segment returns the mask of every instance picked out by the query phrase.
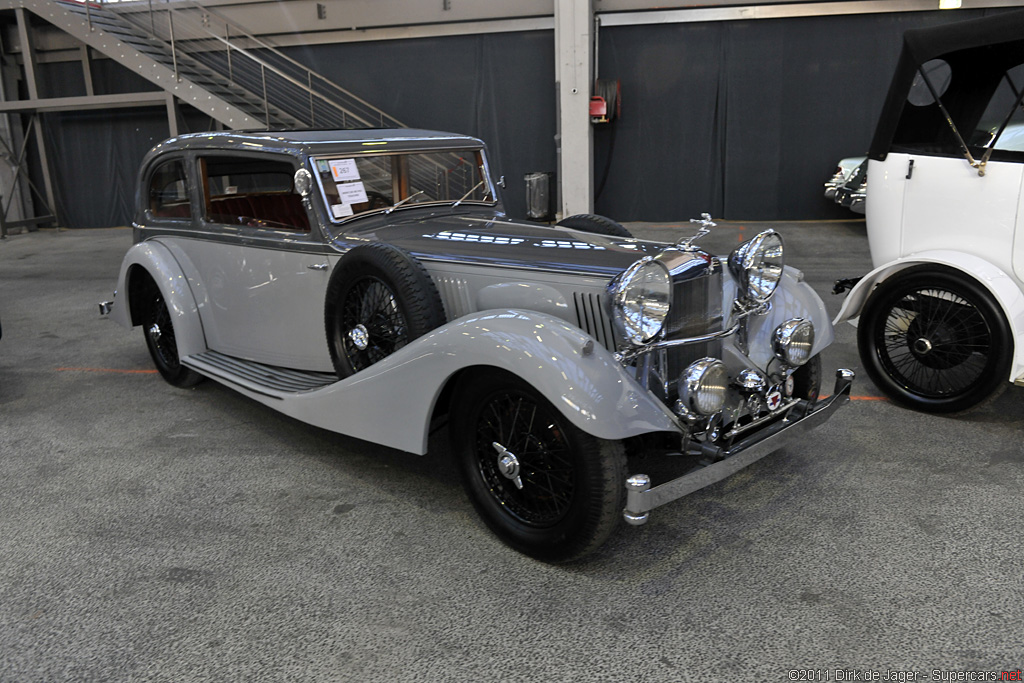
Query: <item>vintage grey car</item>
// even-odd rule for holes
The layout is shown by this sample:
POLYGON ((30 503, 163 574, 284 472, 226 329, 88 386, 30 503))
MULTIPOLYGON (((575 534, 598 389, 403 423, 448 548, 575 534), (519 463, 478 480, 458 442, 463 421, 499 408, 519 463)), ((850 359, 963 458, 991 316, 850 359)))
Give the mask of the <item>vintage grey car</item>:
POLYGON ((834 338, 824 306, 797 270, 785 265, 782 238, 766 230, 720 260, 693 245, 694 237, 674 245, 635 240, 619 223, 598 216, 574 216, 554 226, 518 222, 506 216, 480 139, 415 129, 362 131, 224 132, 185 135, 159 144, 144 159, 140 172, 133 242, 121 268, 114 300, 100 306, 124 327, 141 326, 156 368, 169 383, 185 388, 208 376, 300 421, 413 453, 425 454, 431 430, 446 423, 468 497, 489 527, 512 548, 550 562, 573 560, 603 544, 620 518, 641 525, 653 508, 722 479, 822 422, 848 398, 853 374, 839 369, 832 397, 820 400, 821 352, 834 338), (689 472, 653 486, 650 476, 634 474, 627 456, 677 457, 689 472))

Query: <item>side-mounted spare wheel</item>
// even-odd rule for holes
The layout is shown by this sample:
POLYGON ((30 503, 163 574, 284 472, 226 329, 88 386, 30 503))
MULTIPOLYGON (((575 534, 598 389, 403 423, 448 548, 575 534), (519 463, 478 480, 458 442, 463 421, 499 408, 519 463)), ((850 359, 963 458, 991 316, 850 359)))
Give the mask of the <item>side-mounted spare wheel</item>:
POLYGON ((450 436, 463 483, 471 502, 489 528, 504 542, 520 552, 547 562, 566 562, 582 557, 604 543, 620 521, 625 499, 626 459, 622 442, 598 439, 578 429, 535 389, 511 373, 492 368, 465 375, 456 387, 450 422, 450 436))
POLYGON ((866 303, 858 325, 858 346, 862 361, 870 377, 881 390, 894 400, 917 410, 940 413, 966 410, 992 396, 1007 385, 1013 354, 1013 341, 1008 323, 1000 307, 986 288, 975 280, 954 269, 940 266, 918 266, 896 273, 877 286, 866 303))
POLYGON ((163 294, 151 276, 143 270, 133 272, 129 293, 129 298, 133 314, 133 321, 142 326, 148 350, 159 373, 169 384, 182 388, 192 387, 202 381, 204 377, 181 364, 179 359, 176 336, 171 316, 163 294))
POLYGON ((413 340, 442 325, 446 320, 442 302, 430 275, 422 265, 402 249, 386 243, 372 243, 353 248, 344 255, 335 269, 328 286, 325 303, 325 321, 327 341, 332 361, 340 378, 347 377, 385 358, 413 340))
POLYGON ((591 214, 576 214, 563 219, 555 225, 592 233, 615 237, 632 238, 631 233, 619 223, 607 217, 591 214))

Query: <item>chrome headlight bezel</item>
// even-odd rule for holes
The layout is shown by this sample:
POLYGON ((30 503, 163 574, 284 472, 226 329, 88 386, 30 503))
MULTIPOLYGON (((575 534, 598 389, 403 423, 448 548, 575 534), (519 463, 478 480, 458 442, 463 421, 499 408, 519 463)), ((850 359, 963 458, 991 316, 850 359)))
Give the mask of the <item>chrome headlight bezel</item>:
POLYGON ((693 362, 684 370, 679 381, 679 399, 687 411, 696 415, 709 416, 720 412, 725 404, 728 387, 728 372, 723 362, 714 358, 706 357, 693 362))
POLYGON ((637 261, 613 279, 608 288, 615 327, 622 339, 634 346, 645 345, 657 339, 662 333, 671 308, 672 296, 672 280, 668 268, 653 256, 647 256, 637 261))
POLYGON ((730 271, 740 284, 743 298, 753 303, 760 304, 767 302, 775 292, 781 280, 785 263, 783 241, 781 235, 770 229, 762 232, 739 246, 729 255, 728 262, 730 271))
POLYGON ((810 359, 815 339, 815 331, 812 321, 801 318, 793 318, 779 325, 774 331, 772 337, 772 348, 775 355, 779 360, 791 367, 798 367, 803 365, 810 359))

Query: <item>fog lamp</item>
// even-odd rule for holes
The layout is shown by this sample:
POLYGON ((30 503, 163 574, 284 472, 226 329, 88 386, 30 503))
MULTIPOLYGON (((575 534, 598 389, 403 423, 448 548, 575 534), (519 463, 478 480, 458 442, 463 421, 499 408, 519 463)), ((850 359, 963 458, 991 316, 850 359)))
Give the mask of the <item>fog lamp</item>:
POLYGON ((773 334, 772 341, 773 350, 776 357, 789 366, 801 366, 809 360, 815 337, 813 324, 809 321, 801 318, 794 318, 783 323, 776 328, 773 334))
POLYGON ((701 415, 711 415, 720 411, 724 405, 728 380, 728 373, 723 363, 719 360, 712 358, 703 358, 690 364, 680 377, 679 388, 680 399, 685 407, 692 412, 701 415))

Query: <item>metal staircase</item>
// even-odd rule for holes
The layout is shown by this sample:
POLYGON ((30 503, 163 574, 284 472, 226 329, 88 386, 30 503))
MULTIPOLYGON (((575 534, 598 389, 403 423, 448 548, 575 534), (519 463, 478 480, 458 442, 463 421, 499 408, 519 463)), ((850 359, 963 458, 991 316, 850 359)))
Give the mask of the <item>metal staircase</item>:
POLYGON ((223 124, 231 129, 306 128, 403 127, 402 123, 280 52, 215 11, 190 0, 161 3, 156 10, 151 3, 125 2, 107 4, 69 0, 17 0, 17 5, 33 13, 223 124))

